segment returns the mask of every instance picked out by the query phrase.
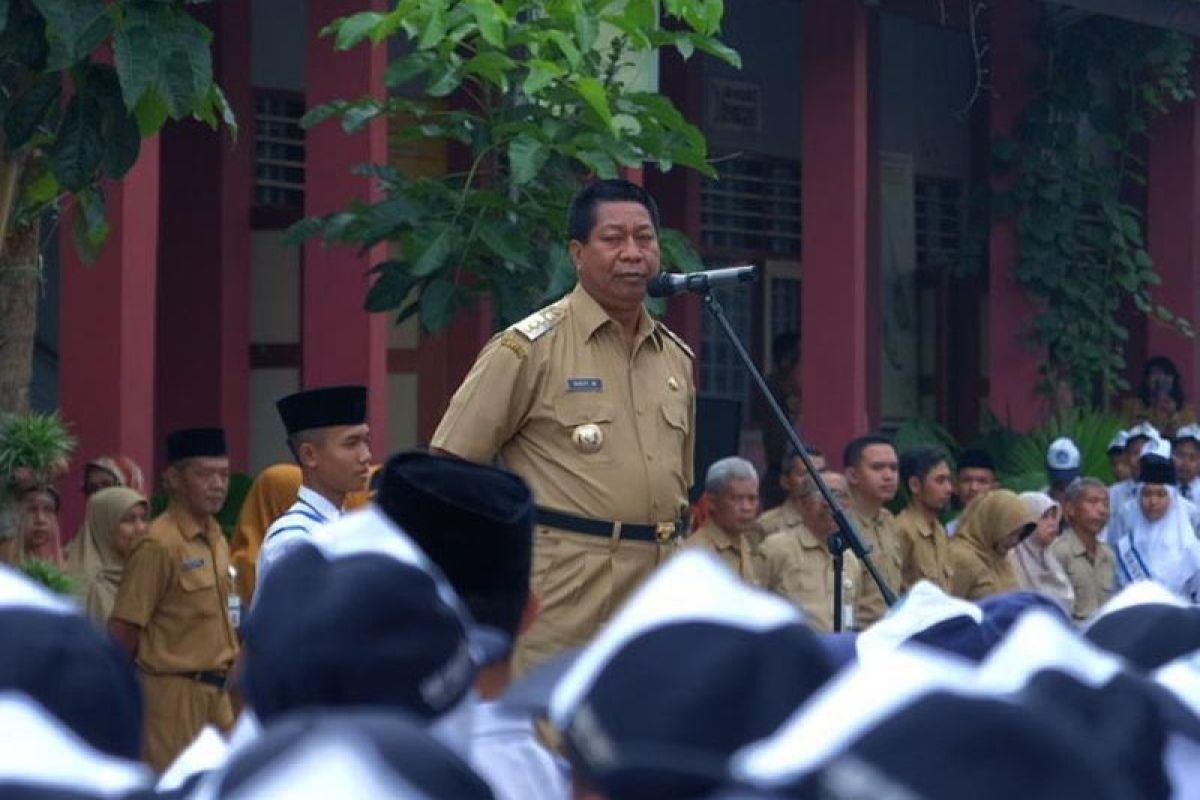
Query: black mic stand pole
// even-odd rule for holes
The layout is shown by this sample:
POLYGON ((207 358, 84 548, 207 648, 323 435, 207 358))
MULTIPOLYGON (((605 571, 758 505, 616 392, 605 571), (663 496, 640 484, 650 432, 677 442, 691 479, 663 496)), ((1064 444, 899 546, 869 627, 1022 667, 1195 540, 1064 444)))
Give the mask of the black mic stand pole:
POLYGON ((842 584, 843 554, 848 548, 861 561, 879 588, 886 603, 890 606, 896 603, 896 595, 878 570, 870 556, 871 548, 866 544, 833 497, 788 418, 770 390, 764 378, 737 335, 715 295, 707 290, 704 294, 704 305, 716 320, 765 399, 777 422, 783 429, 794 451, 802 460, 822 497, 831 510, 837 530, 829 539, 828 546, 834 558, 834 600, 833 631, 841 631, 843 616, 841 604, 843 588, 842 584))

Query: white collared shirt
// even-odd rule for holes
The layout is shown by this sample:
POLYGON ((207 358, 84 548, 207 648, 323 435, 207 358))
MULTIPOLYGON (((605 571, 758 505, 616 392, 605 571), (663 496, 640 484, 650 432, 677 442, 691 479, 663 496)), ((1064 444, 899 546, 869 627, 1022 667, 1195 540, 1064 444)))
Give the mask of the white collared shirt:
POLYGON ((538 743, 530 716, 507 712, 497 702, 479 701, 475 705, 470 751, 470 765, 492 788, 497 800, 567 800, 571 795, 567 763, 555 756, 538 743))
POLYGON ((343 512, 326 498, 308 487, 301 486, 296 502, 268 528, 258 560, 256 585, 260 587, 264 576, 274 563, 293 547, 302 542, 308 541, 315 530, 342 517, 343 512))

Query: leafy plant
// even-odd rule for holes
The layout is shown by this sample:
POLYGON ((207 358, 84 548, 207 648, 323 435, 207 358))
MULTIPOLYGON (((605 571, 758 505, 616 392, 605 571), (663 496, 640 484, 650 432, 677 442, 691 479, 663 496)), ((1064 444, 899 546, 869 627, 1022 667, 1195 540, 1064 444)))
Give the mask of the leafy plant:
POLYGON ((925 418, 918 417, 904 420, 892 438, 898 452, 901 453, 919 446, 933 445, 941 448, 955 461, 960 451, 960 446, 952 433, 938 422, 925 418))
POLYGON ((1123 421, 1119 416, 1100 412, 1076 413, 1058 416, 1045 425, 1018 438, 1011 450, 1003 454, 997 464, 1005 484, 1020 483, 1024 488, 1024 480, 1036 475, 1036 488, 1046 484, 1046 454, 1050 444, 1056 439, 1062 437, 1070 438, 1081 451, 1081 473, 1111 483, 1114 479, 1107 454, 1107 448, 1114 435, 1123 427, 1123 421))
POLYGON ((8 484, 17 481, 19 470, 26 470, 25 477, 32 482, 52 480, 65 470, 66 461, 75 447, 75 440, 57 413, 44 414, 31 413, 22 415, 6 415, 0 419, 0 484, 8 484))
POLYGON ((50 562, 35 559, 25 562, 20 569, 25 575, 57 594, 71 596, 77 591, 76 583, 64 572, 50 562))
POLYGON ((1042 62, 1032 79, 1033 98, 1012 138, 996 140, 992 153, 999 173, 1011 177, 1011 188, 992 197, 992 212, 1016 220, 1020 251, 1013 273, 1037 305, 1038 315, 1027 339, 1042 354, 1040 391, 1050 395, 1065 381, 1083 407, 1106 407, 1115 393, 1129 388, 1121 375, 1128 332, 1118 316, 1124 302, 1191 337, 1194 325, 1153 299, 1150 292, 1161 282, 1145 246, 1143 211, 1128 198, 1147 182, 1142 150, 1152 119, 1194 96, 1191 74, 1193 41, 1180 33, 1149 28, 1098 14, 1069 26, 1044 29, 1040 38, 1042 62))
MULTIPOLYGON (((340 50, 401 37, 405 54, 391 62, 386 73, 389 97, 338 101, 310 110, 303 123, 311 127, 336 116, 347 133, 357 131, 377 118, 390 117, 400 140, 430 142, 465 154, 461 165, 438 177, 405 174, 387 165, 369 165, 360 170, 377 181, 386 198, 377 203, 356 203, 341 212, 300 222, 290 232, 293 243, 318 233, 327 242, 369 246, 391 242, 392 257, 374 266, 377 278, 364 303, 367 311, 395 311, 398 323, 416 314, 425 330, 440 331, 481 296, 491 297, 499 323, 511 322, 572 288, 576 276, 564 242, 566 205, 587 176, 616 177, 621 168, 641 168, 647 161, 666 171, 679 164, 713 176, 703 136, 661 93, 636 87, 638 65, 671 46, 686 59, 698 50, 739 66, 739 56, 716 38, 724 7, 722 0, 663 0, 638 0, 399 0, 392 11, 359 13, 336 21, 324 31, 340 50)), ((665 264, 691 270, 700 262, 686 238, 666 229, 660 238, 665 264)))

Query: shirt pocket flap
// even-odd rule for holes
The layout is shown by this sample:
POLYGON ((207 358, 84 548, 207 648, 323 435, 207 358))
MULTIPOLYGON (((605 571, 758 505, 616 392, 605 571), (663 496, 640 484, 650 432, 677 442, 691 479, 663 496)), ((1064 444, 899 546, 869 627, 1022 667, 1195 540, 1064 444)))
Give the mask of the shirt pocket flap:
POLYGON ((686 402, 666 402, 661 405, 662 415, 670 426, 683 431, 688 431, 688 408, 686 402))
POLYGON ((591 423, 613 422, 615 415, 615 407, 611 401, 583 393, 564 395, 556 399, 554 410, 556 420, 563 426, 570 427, 591 423))
POLYGON ((180 587, 187 592, 197 591, 214 587, 216 582, 216 576, 209 562, 206 558, 203 564, 189 568, 185 567, 180 575, 180 587))

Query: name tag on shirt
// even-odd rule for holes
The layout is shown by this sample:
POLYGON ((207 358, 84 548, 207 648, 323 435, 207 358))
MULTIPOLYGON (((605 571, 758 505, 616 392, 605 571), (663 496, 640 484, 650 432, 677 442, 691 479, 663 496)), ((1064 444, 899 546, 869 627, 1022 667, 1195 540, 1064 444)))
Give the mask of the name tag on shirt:
POLYGON ((182 562, 182 569, 185 571, 191 570, 202 566, 206 563, 206 559, 202 557, 196 557, 198 558, 187 559, 182 562))
POLYGON ((568 392, 601 392, 603 389, 603 381, 599 378, 567 378, 568 392))

